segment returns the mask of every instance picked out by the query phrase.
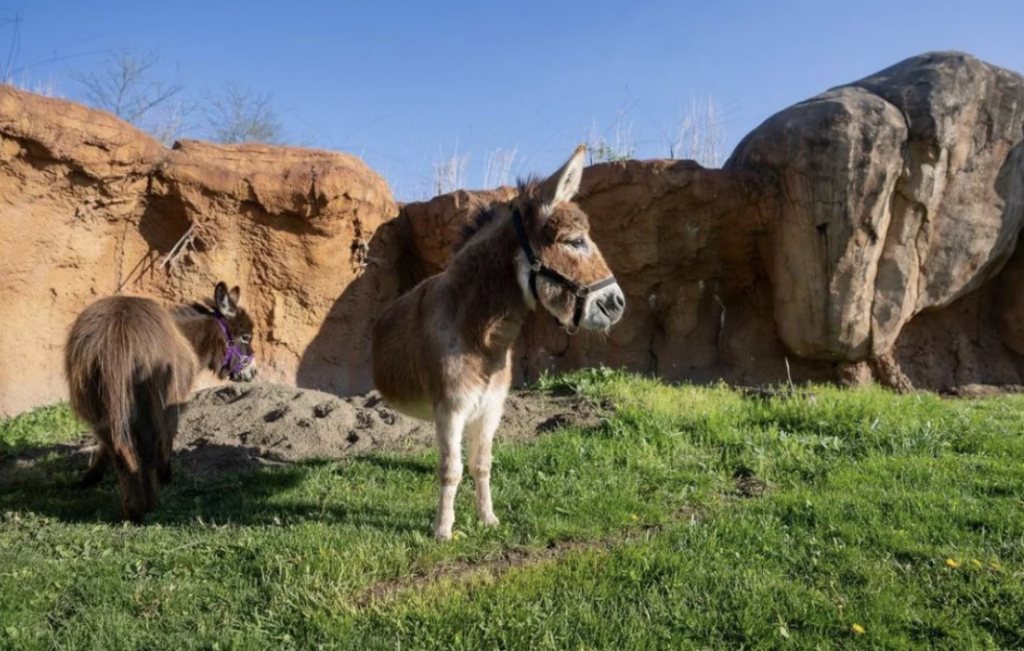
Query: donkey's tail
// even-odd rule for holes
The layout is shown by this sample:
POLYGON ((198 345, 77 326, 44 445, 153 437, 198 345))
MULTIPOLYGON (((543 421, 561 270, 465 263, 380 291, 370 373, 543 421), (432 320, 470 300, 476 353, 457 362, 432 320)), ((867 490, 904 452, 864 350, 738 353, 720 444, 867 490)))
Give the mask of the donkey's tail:
POLYGON ((134 385, 134 361, 130 347, 126 345, 110 346, 98 360, 101 398, 107 415, 111 446, 116 457, 131 474, 139 471, 140 461, 132 433, 131 422, 133 417, 134 385))

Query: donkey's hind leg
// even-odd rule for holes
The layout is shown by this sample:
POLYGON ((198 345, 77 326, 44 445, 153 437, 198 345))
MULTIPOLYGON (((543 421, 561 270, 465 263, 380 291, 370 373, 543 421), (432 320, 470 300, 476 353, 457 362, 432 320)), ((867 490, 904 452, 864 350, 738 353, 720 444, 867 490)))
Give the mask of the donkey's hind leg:
POLYGON ((463 465, 461 457, 462 437, 466 422, 465 415, 437 406, 435 410, 435 419, 439 458, 439 478, 441 486, 441 493, 439 509, 436 517, 434 529, 435 537, 440 540, 451 540, 454 521, 454 504, 458 486, 462 479, 463 465))
POLYGON ((501 421, 503 400, 494 401, 483 414, 467 426, 467 433, 469 448, 469 460, 470 472, 474 478, 476 499, 476 508, 479 519, 487 526, 496 526, 500 523, 493 511, 490 483, 493 439, 501 421))
POLYGON ((78 489, 85 489, 93 487, 101 482, 110 464, 111 459, 107 444, 105 441, 110 439, 108 434, 105 440, 99 433, 96 438, 99 442, 98 448, 92 458, 88 469, 76 486, 78 489))
POLYGON ((122 501, 123 512, 124 518, 135 524, 142 524, 145 514, 149 511, 151 490, 150 473, 140 464, 132 471, 125 460, 115 454, 114 465, 117 473, 122 501))
POLYGON ((156 434, 158 439, 156 464, 156 471, 158 480, 163 487, 172 482, 172 472, 171 461, 174 437, 177 431, 180 413, 180 405, 174 404, 165 409, 162 420, 158 420, 156 434))

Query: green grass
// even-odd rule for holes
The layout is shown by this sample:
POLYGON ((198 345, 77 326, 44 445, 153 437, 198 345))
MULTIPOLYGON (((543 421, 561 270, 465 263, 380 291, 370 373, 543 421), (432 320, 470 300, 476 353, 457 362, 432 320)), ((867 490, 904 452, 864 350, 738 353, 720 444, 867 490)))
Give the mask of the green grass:
MULTIPOLYGON (((441 545, 428 537, 435 506, 435 455, 373 456, 214 479, 179 474, 148 526, 116 524, 118 502, 112 480, 93 492, 68 489, 80 470, 53 453, 0 479, 0 649, 771 649, 1024 649, 1024 398, 1013 396, 970 401, 813 387, 791 399, 749 400, 725 387, 676 387, 600 369, 542 380, 540 387, 612 399, 618 408, 599 429, 562 429, 531 444, 497 446, 494 488, 499 530, 482 529, 474 520, 470 480, 459 494, 455 542, 441 545), (541 559, 493 577, 483 575, 428 582, 366 607, 365 594, 376 584, 445 567, 486 564, 512 550, 541 559), (744 499, 736 489, 735 477, 753 474, 771 486, 761 499, 744 499)), ((0 446, 10 449, 50 444, 79 431, 59 409, 0 424, 0 446)))
POLYGON ((73 440, 75 436, 86 432, 88 428, 73 414, 66 402, 41 408, 12 418, 0 420, 0 458, 16 454, 32 447, 49 445, 73 440))

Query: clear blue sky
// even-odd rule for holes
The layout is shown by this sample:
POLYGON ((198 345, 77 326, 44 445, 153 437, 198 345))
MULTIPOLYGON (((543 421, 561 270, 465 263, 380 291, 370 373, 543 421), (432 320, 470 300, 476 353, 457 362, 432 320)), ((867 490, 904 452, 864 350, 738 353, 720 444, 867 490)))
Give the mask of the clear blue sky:
MULTIPOLYGON (((81 93, 72 76, 97 65, 99 52, 127 48, 158 53, 166 76, 178 76, 195 95, 231 82, 273 93, 290 139, 357 154, 388 179, 400 199, 427 195, 432 164, 455 149, 469 156, 467 186, 481 187, 485 156, 496 148, 517 149, 514 173, 545 172, 562 161, 596 124, 598 133, 610 133, 618 115, 632 130, 639 158, 664 157, 666 141, 691 98, 715 97, 724 107, 727 151, 770 114, 825 89, 864 76, 904 58, 929 50, 960 49, 1010 69, 1024 70, 1024 0, 910 0, 644 1, 396 2, 277 2, 222 0, 157 2, 93 0, 5 0, 2 16, 21 11, 19 60, 31 78, 53 81, 59 94, 73 99, 81 93)), ((0 46, 8 47, 11 30, 0 31, 0 46)))

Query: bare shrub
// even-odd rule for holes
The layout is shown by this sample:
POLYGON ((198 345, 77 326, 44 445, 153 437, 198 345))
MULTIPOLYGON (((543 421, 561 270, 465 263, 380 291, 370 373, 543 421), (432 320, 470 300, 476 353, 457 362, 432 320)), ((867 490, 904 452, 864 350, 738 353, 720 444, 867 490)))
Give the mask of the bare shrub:
POLYGON ((441 153, 433 164, 432 184, 435 195, 445 194, 466 187, 466 172, 469 160, 469 155, 459 155, 459 143, 456 139, 454 150, 449 157, 441 153))
POLYGON ((258 142, 270 144, 280 144, 283 140, 283 128, 276 109, 273 94, 257 92, 250 88, 229 83, 220 92, 207 94, 205 111, 206 125, 211 139, 221 143, 235 143, 258 142))
POLYGON ((517 154, 517 147, 510 150, 505 150, 498 148, 491 152, 487 157, 485 162, 484 177, 484 188, 494 188, 510 184, 512 168, 514 160, 517 154))
POLYGON ((680 119, 674 140, 669 144, 668 156, 677 160, 681 158, 693 160, 705 167, 716 168, 723 164, 725 157, 725 134, 724 115, 721 104, 714 98, 710 96, 705 100, 700 101, 692 99, 687 110, 680 119))

